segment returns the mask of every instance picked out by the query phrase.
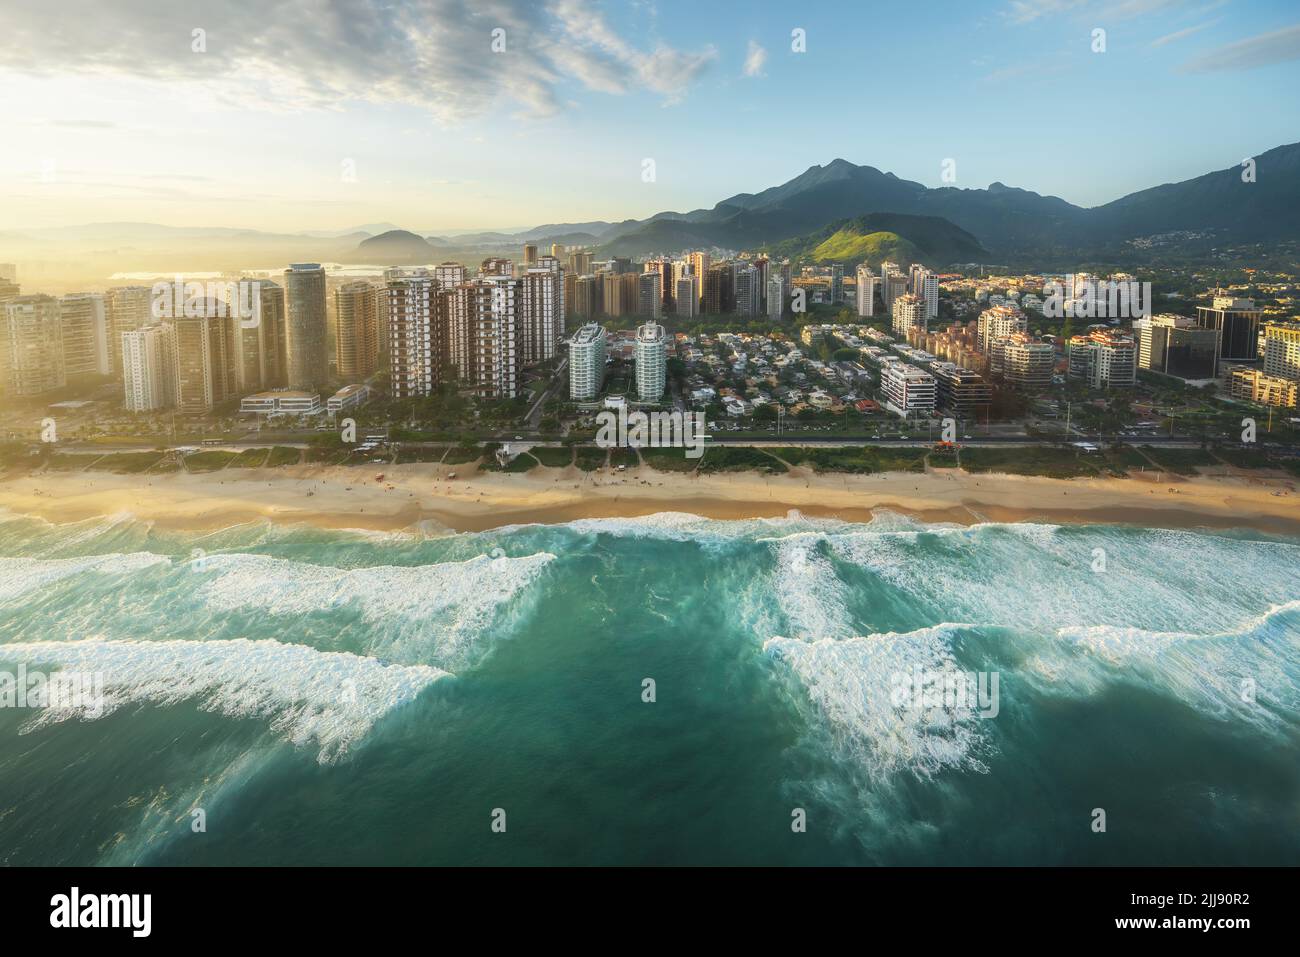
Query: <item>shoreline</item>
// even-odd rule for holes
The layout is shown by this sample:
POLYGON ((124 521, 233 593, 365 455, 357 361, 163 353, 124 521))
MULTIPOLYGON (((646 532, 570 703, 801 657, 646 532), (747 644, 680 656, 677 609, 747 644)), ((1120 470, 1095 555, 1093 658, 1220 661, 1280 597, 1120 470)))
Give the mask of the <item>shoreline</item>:
POLYGON ((304 466, 149 476, 100 472, 42 472, 0 479, 0 509, 61 524, 126 513, 170 530, 207 531, 260 520, 325 528, 397 531, 431 521, 454 532, 477 532, 510 525, 563 523, 579 519, 633 518, 671 511, 724 520, 782 517, 794 511, 814 517, 867 523, 875 510, 890 510, 928 523, 1045 522, 1056 524, 1117 524, 1175 528, 1238 528, 1300 536, 1300 496, 1295 479, 1276 477, 1083 478, 1062 479, 938 469, 924 473, 820 474, 801 468, 777 477, 751 471, 694 475, 657 471, 645 466, 616 473, 542 467, 527 473, 480 472, 473 467, 423 463, 383 467, 383 482, 375 481, 380 467, 304 466))

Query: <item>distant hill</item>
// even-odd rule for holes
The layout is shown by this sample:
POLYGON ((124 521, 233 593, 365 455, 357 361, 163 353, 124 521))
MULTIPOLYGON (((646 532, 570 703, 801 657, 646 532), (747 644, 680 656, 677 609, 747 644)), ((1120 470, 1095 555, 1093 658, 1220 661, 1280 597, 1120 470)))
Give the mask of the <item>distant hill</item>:
POLYGON ((805 262, 854 264, 865 260, 875 264, 888 259, 905 266, 917 262, 932 266, 945 266, 952 263, 978 261, 990 255, 971 234, 942 218, 888 213, 874 213, 866 216, 839 220, 803 236, 770 245, 766 250, 772 256, 805 262))
POLYGON ((427 262, 432 260, 436 248, 423 238, 409 231, 396 229, 362 240, 356 248, 357 254, 365 258, 394 263, 412 261, 427 262))

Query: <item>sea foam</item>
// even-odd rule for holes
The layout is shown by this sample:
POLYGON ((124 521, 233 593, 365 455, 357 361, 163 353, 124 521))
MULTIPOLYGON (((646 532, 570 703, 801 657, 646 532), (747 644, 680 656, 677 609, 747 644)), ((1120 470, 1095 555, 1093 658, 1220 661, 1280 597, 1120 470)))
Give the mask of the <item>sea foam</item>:
MULTIPOLYGON (((499 608, 532 583, 555 556, 545 552, 519 557, 481 555, 466 561, 414 566, 373 566, 344 569, 252 554, 223 554, 203 556, 195 570, 211 577, 198 592, 209 607, 219 611, 260 609, 280 617, 352 607, 359 609, 367 623, 376 624, 393 618, 402 619, 416 628, 414 634, 402 629, 390 645, 381 647, 385 656, 412 660, 452 661, 490 626, 499 608), (423 641, 435 637, 437 649, 430 649, 423 641)), ((385 640, 380 632, 371 632, 380 640, 385 640)))
POLYGON ((0 603, 4 603, 73 576, 92 571, 107 574, 128 574, 159 564, 170 564, 168 557, 146 553, 113 553, 109 554, 75 558, 45 559, 25 557, 0 557, 0 603))
POLYGON ((909 632, 809 641, 776 636, 763 643, 765 652, 791 669, 801 682, 813 706, 822 715, 837 744, 877 778, 905 769, 925 778, 945 769, 987 770, 976 755, 981 741, 980 719, 973 710, 897 706, 891 699, 894 677, 913 674, 916 669, 934 673, 954 668, 951 641, 957 630, 972 626, 947 623, 909 632))
POLYGON ((25 727, 25 731, 68 719, 92 719, 138 702, 166 706, 193 699, 204 710, 239 718, 267 719, 273 731, 299 747, 316 746, 320 763, 332 763, 363 738, 383 715, 415 698, 424 688, 448 673, 429 666, 384 665, 375 659, 264 640, 237 639, 220 641, 44 641, 0 644, 0 661, 57 666, 62 670, 103 676, 103 701, 84 701, 81 707, 42 708, 25 727))

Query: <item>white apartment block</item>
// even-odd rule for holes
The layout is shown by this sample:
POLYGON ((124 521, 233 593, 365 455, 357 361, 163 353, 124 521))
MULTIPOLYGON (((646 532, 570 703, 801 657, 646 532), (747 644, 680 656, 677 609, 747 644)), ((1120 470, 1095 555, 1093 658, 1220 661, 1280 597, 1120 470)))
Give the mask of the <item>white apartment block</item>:
POLYGON ((936 383, 932 375, 908 363, 896 362, 886 366, 881 372, 881 387, 888 409, 903 418, 932 413, 935 407, 936 395, 936 383))
POLYGON ((657 402, 662 398, 666 383, 667 335, 664 326, 651 322, 638 327, 635 345, 635 366, 638 397, 643 402, 657 402))
POLYGON ((779 319, 783 314, 785 306, 786 290, 786 284, 783 276, 778 273, 773 275, 768 279, 766 293, 768 318, 779 319))
POLYGON ((980 351, 989 354, 991 342, 1014 334, 1028 332, 1028 319, 1019 309, 1009 306, 994 306, 982 312, 978 318, 977 335, 980 351))
POLYGON ((596 323, 590 323, 580 328, 569 344, 570 397, 575 400, 591 400, 597 397, 603 384, 607 354, 607 340, 605 328, 596 323))
POLYGON ((938 317, 939 282, 936 274, 924 269, 916 274, 916 288, 914 292, 923 302, 925 306, 925 315, 927 319, 938 317))
POLYGON ((911 294, 905 294, 894 300, 892 308, 892 329, 897 336, 905 339, 909 331, 914 328, 919 328, 923 333, 927 328, 927 323, 924 302, 918 296, 911 294))
POLYGON ((173 328, 168 322, 123 332, 120 346, 124 391, 124 407, 129 412, 147 412, 171 407, 175 398, 175 388, 173 362, 174 338, 173 328))
POLYGON ((874 316, 874 304, 876 291, 878 284, 877 278, 868 265, 864 263, 858 267, 856 272, 857 298, 857 315, 862 318, 868 318, 874 316))
POLYGON ((684 317, 693 317, 698 314, 699 298, 699 284, 696 276, 689 274, 683 274, 675 281, 674 296, 674 303, 676 315, 684 317))

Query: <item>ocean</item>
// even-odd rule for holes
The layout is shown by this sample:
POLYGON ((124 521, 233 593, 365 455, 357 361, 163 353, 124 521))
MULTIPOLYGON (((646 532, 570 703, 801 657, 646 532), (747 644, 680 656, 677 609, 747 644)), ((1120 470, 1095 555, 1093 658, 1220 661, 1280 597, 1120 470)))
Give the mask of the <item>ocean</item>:
POLYGON ((462 535, 431 526, 393 534, 251 523, 204 535, 161 530, 127 515, 66 525, 0 514, 0 690, 11 694, 0 714, 0 864, 15 865, 445 864, 450 865, 807 865, 1300 864, 1300 541, 1260 533, 1035 524, 929 525, 882 511, 867 525, 805 518, 718 522, 683 514, 522 526, 462 535), (100 680, 95 696, 19 706, 17 677, 61 673, 100 680), (932 696, 934 676, 956 677, 949 689, 979 689, 971 699, 932 696))

